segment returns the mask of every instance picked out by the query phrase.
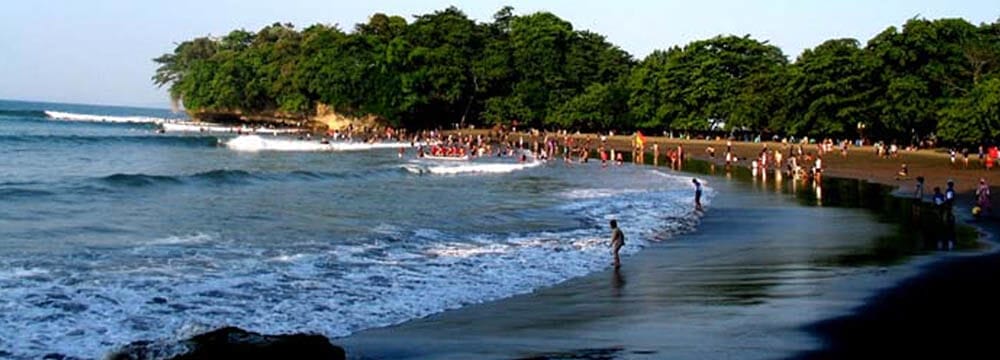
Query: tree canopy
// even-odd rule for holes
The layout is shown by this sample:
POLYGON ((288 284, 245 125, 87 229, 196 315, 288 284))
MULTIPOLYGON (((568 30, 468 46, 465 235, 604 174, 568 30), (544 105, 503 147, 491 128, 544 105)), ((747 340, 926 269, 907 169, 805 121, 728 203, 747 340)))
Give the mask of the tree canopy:
POLYGON ((519 122, 533 127, 576 130, 735 131, 798 136, 852 138, 860 136, 906 143, 933 137, 947 143, 987 142, 1000 134, 1000 23, 973 25, 962 19, 910 19, 898 29, 893 25, 864 44, 856 39, 831 39, 803 52, 792 63, 780 48, 749 36, 720 36, 653 52, 639 61, 598 33, 576 29, 571 23, 547 11, 517 16, 510 6, 497 11, 491 22, 478 23, 453 6, 443 10, 407 18, 377 13, 347 33, 336 26, 314 25, 298 31, 292 24, 275 23, 255 32, 239 29, 220 37, 200 37, 179 43, 174 50, 153 60, 160 65, 152 79, 157 86, 168 86, 170 95, 190 111, 272 114, 304 118, 312 116, 322 104, 346 115, 375 115, 399 127, 428 128, 519 122))

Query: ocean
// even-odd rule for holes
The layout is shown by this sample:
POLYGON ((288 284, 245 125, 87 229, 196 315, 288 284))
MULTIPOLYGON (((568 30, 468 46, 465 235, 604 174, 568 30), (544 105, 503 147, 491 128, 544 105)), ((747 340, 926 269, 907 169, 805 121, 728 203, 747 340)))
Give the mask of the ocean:
MULTIPOLYGON (((439 162, 397 156, 398 148, 409 144, 318 143, 289 136, 157 132, 158 123, 185 117, 167 110, 64 104, 0 101, 0 357, 37 358, 53 352, 79 358, 98 358, 132 341, 180 339, 227 324, 262 333, 312 332, 335 337, 412 320, 448 310, 527 293, 609 268, 608 219, 618 219, 627 235, 624 256, 697 228, 702 213, 694 211, 691 176, 660 168, 628 165, 602 168, 598 162, 570 164, 497 158, 439 162)), ((708 180, 703 201, 710 212, 715 191, 708 180)))

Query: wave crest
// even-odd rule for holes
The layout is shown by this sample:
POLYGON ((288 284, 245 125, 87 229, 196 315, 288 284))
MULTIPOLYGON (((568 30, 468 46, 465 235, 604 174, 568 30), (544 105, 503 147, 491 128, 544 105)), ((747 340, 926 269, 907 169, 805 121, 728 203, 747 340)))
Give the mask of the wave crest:
POLYGON ((48 144, 60 143, 61 144, 75 144, 73 145, 88 144, 128 143, 145 144, 172 145, 185 146, 209 146, 214 147, 219 143, 219 139, 212 136, 175 136, 153 135, 118 136, 63 135, 43 134, 45 135, 0 135, 0 143, 20 143, 31 144, 35 143, 48 144))
POLYGON ((100 179, 101 181, 114 186, 119 186, 138 187, 165 184, 181 184, 180 180, 172 176, 137 174, 129 174, 117 173, 112 175, 107 176, 100 179))
POLYGON ((42 112, 49 118, 54 120, 77 121, 100 122, 123 123, 163 123, 169 119, 143 116, 117 116, 107 115, 83 114, 46 110, 42 112))
POLYGON ((378 149, 392 149, 402 147, 410 147, 409 143, 390 142, 386 143, 337 142, 323 143, 317 140, 300 140, 285 138, 266 138, 256 135, 243 135, 225 142, 226 147, 232 150, 246 152, 273 151, 304 152, 337 151, 358 151, 378 149))
POLYGON ((286 134, 290 134, 302 132, 302 129, 292 128, 256 128, 239 125, 229 126, 223 124, 207 123, 201 123, 181 121, 167 121, 160 124, 160 127, 166 132, 173 132, 186 133, 195 132, 202 133, 206 132, 215 133, 246 133, 253 134, 257 133, 269 135, 286 134))
POLYGON ((416 160, 411 163, 400 166, 410 173, 419 174, 450 175, 475 174, 499 174, 510 173, 539 166, 544 163, 540 161, 536 161, 524 163, 488 163, 466 162, 457 164, 443 165, 431 165, 424 161, 420 160, 416 160))

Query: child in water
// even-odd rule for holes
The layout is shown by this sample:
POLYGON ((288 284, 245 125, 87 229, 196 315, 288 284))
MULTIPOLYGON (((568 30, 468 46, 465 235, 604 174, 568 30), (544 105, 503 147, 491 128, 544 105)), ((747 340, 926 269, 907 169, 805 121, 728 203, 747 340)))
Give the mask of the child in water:
POLYGON ((700 200, 702 195, 702 184, 695 178, 693 178, 692 181, 696 189, 695 192, 695 200, 696 210, 702 210, 702 205, 700 200))
POLYGON ((613 259, 614 257, 613 265, 616 269, 620 267, 620 259, 619 252, 620 248, 624 246, 624 234, 618 227, 617 220, 610 220, 610 225, 612 232, 610 245, 612 249, 613 259))

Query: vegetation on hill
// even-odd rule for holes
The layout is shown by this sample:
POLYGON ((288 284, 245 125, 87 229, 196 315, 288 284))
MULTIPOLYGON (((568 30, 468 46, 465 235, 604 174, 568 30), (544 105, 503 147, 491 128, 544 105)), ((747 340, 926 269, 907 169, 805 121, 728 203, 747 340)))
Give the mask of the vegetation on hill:
POLYGON ((524 126, 590 131, 615 130, 735 131, 796 136, 863 137, 909 143, 934 137, 947 143, 976 143, 1000 136, 1000 21, 976 26, 961 19, 911 19, 900 28, 890 27, 863 45, 857 39, 832 39, 805 51, 792 63, 779 48, 748 36, 720 36, 654 52, 638 61, 600 34, 578 29, 550 12, 517 15, 507 6, 495 14, 491 23, 477 23, 453 7, 411 19, 377 13, 348 33, 335 26, 314 25, 299 31, 290 24, 276 23, 254 32, 237 29, 222 37, 201 37, 180 43, 173 52, 154 59, 160 66, 152 80, 159 86, 168 86, 173 99, 193 112, 224 112, 306 118, 325 105, 344 115, 375 115, 399 127, 422 128, 518 123, 524 126))

